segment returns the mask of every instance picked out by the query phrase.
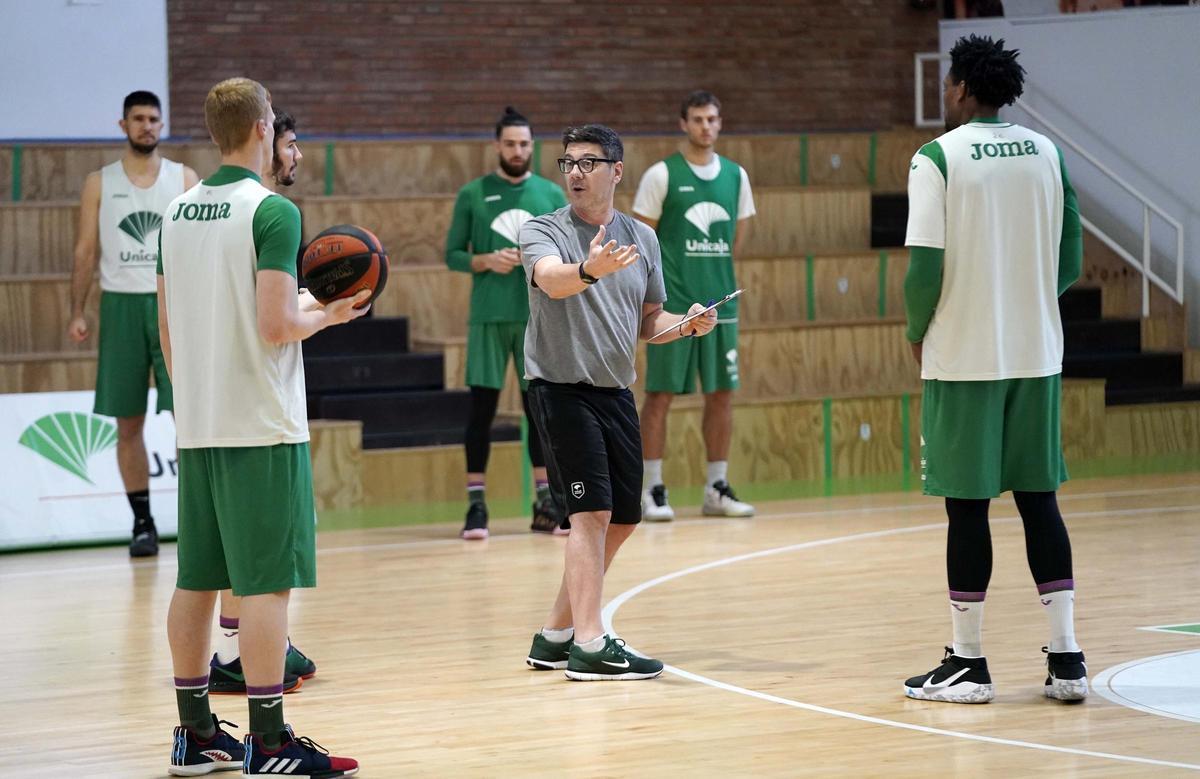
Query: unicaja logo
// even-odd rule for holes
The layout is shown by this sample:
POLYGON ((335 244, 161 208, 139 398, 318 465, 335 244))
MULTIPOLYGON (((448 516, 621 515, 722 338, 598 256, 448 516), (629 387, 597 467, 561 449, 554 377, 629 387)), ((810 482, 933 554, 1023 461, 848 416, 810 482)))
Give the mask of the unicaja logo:
POLYGON ((519 232, 524 223, 534 217, 531 213, 522 209, 510 209, 496 216, 490 226, 492 230, 514 244, 519 244, 519 232))
POLYGON ((709 230, 713 223, 723 221, 731 221, 731 216, 719 205, 709 201, 704 201, 693 205, 684 214, 685 218, 694 225, 708 238, 709 230))
POLYGON ((126 216, 118 225, 119 229, 143 245, 147 245, 147 240, 152 233, 160 229, 162 221, 161 215, 150 211, 137 211, 126 216))
POLYGON ((114 424, 102 418, 79 412, 60 412, 42 417, 27 427, 17 442, 89 483, 93 484, 88 473, 88 462, 91 456, 115 447, 117 440, 117 432, 114 424))

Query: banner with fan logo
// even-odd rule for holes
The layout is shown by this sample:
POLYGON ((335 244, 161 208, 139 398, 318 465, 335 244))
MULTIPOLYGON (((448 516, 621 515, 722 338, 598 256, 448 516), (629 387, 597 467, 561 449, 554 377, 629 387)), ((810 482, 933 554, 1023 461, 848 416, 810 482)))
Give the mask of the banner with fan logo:
MULTIPOLYGON (((116 460, 117 428, 115 419, 93 414, 93 391, 14 394, 0 394, 0 549, 39 547, 76 543, 130 540, 132 515, 116 460)), ((150 467, 151 508, 160 536, 174 536, 177 524, 177 466, 173 417, 167 413, 155 414, 156 390, 150 389, 144 436, 150 467)))

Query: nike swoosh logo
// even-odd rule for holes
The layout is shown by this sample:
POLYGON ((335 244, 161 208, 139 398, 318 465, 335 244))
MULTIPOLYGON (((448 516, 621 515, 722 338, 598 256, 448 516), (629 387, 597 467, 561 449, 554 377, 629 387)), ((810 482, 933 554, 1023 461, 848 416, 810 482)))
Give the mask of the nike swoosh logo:
POLYGON ((270 703, 261 705, 261 708, 267 709, 276 707, 282 704, 282 698, 278 698, 270 703))
POLYGON ((630 667, 630 662, 626 658, 622 663, 618 663, 607 661, 602 661, 604 664, 619 668, 626 668, 630 667))
POLYGON ((931 684, 932 678, 926 680, 923 685, 923 690, 927 692, 934 692, 943 690, 951 686, 961 677, 971 670, 969 668, 963 668, 941 682, 935 684, 931 684))

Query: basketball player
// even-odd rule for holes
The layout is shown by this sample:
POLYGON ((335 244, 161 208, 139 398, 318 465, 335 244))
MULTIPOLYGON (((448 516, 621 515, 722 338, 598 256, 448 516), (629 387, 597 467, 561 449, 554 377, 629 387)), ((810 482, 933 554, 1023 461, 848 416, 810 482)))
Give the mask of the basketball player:
MULTIPOLYGON (((495 126, 498 169, 463 186, 457 197, 446 245, 446 264, 453 270, 472 274, 472 291, 469 311, 466 379, 472 397, 465 437, 468 507, 462 539, 487 539, 488 512, 485 501, 485 474, 490 452, 490 434, 510 355, 519 379, 526 419, 530 418, 524 367, 523 347, 529 300, 520 268, 520 254, 516 247, 520 228, 526 221, 566 205, 562 188, 530 171, 534 145, 529 120, 508 106, 495 126)), ((555 532, 564 519, 551 497, 541 445, 536 431, 531 428, 527 443, 536 489, 531 528, 535 532, 555 532)))
MULTIPOLYGON (((238 641, 240 618, 240 599, 234 597, 230 589, 223 589, 220 594, 219 611, 219 628, 215 638, 215 652, 210 662, 209 693, 228 694, 245 694, 246 682, 240 660, 238 641)), ((296 141, 295 120, 288 112, 281 110, 275 114, 273 152, 270 175, 262 184, 272 192, 294 184, 297 167, 303 156, 296 141)), ((285 661, 284 692, 291 692, 299 688, 303 681, 316 675, 316 664, 288 640, 285 661)))
POLYGON ((568 206, 528 221, 519 233, 522 260, 529 283, 530 321, 525 335, 526 375, 530 380, 530 403, 558 494, 565 496, 572 529, 566 544, 564 574, 558 596, 543 629, 535 635, 526 663, 536 669, 565 669, 567 677, 575 680, 644 679, 660 675, 664 664, 632 653, 603 631, 600 610, 603 576, 617 551, 641 520, 641 438, 636 407, 628 387, 635 381, 634 360, 637 342, 669 329, 658 341, 709 333, 716 324, 715 310, 689 322, 662 309, 666 296, 656 238, 652 230, 613 208, 613 194, 623 172, 623 145, 617 133, 599 124, 568 128, 563 134, 564 156, 557 161, 567 183, 568 206))
POLYGON ((925 494, 944 496, 948 516, 947 567, 954 644, 938 668, 904 682, 909 698, 977 704, 992 700, 994 692, 981 642, 983 607, 992 568, 992 551, 988 520, 989 499, 1011 490, 1024 525, 1028 562, 1050 625, 1046 697, 1075 701, 1088 695, 1085 658, 1076 642, 1073 621, 1074 585, 1070 539, 1057 505, 1056 490, 1068 477, 1062 453, 1060 424, 1063 333, 1056 299, 1081 275, 1082 234, 1077 202, 1058 148, 1044 136, 999 118, 998 109, 1012 103, 1023 91, 1024 69, 1003 42, 973 35, 956 42, 943 88, 947 133, 922 147, 912 160, 909 176, 909 216, 906 243, 912 250, 905 285, 907 334, 924 379, 922 410, 922 476, 925 494))
POLYGON ((369 291, 322 307, 298 293, 294 267, 300 239, 300 215, 293 203, 261 186, 259 176, 271 158, 274 134, 269 94, 258 82, 236 77, 213 86, 205 100, 206 124, 222 155, 219 171, 169 205, 161 232, 158 288, 160 333, 165 361, 174 378, 180 469, 178 575, 167 623, 181 725, 176 728, 170 771, 187 775, 241 767, 247 775, 283 774, 338 777, 357 773, 357 761, 329 756, 307 739, 297 739, 284 722, 282 701, 289 590, 315 585, 314 509, 300 341, 322 329, 362 315, 352 307, 369 297, 369 291), (250 711, 249 733, 241 745, 223 731, 208 705, 209 633, 216 592, 228 588, 241 598, 240 646, 250 711))
POLYGON ((122 158, 87 176, 83 187, 71 285, 71 318, 67 326, 68 337, 80 344, 92 334, 84 312, 99 257, 101 293, 99 351, 94 413, 116 417, 118 466, 134 519, 129 553, 133 557, 154 556, 158 551, 158 537, 150 506, 148 457, 143 437, 149 379, 153 371, 159 412, 172 410, 172 389, 164 366, 157 336, 157 303, 155 295, 156 236, 168 203, 199 180, 194 171, 179 163, 164 159, 157 150, 162 128, 161 104, 156 94, 136 90, 125 97, 120 125, 129 143, 122 158))
MULTIPOLYGON (((683 150, 650 167, 641 179, 632 209, 636 216, 656 231, 661 247, 668 311, 680 313, 689 301, 715 301, 735 290, 734 257, 739 256, 749 234, 749 219, 756 213, 747 173, 737 164, 716 154, 715 145, 721 129, 720 101, 708 91, 694 91, 682 102, 680 127, 687 136, 683 150)), ((704 398, 702 427, 707 457, 703 514, 716 516, 750 517, 755 507, 737 499, 727 479, 727 464, 732 434, 732 393, 739 385, 737 299, 722 307, 714 337, 647 346, 646 394, 642 410, 644 471, 644 491, 641 497, 643 517, 654 522, 674 519, 662 474, 667 428, 667 415, 674 395, 692 393, 698 375, 704 398)))

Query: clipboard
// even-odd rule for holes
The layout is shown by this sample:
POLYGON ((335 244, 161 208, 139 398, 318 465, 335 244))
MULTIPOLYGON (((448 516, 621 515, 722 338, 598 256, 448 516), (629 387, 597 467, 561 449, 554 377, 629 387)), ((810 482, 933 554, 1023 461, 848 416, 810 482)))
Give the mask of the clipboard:
POLYGON ((649 340, 651 341, 681 327, 685 324, 713 310, 735 298, 744 292, 744 289, 738 289, 730 293, 720 300, 711 304, 699 311, 687 316, 679 322, 671 326, 652 336, 649 340))

